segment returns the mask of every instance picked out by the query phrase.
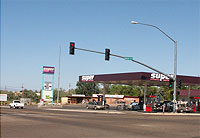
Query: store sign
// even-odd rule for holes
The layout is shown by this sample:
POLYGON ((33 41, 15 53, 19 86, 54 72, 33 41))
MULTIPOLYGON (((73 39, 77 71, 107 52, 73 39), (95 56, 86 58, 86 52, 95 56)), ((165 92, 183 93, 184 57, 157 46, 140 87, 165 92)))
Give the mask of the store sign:
POLYGON ((7 101, 7 94, 0 94, 0 101, 7 101))
POLYGON ((54 74, 55 68, 56 67, 53 67, 43 66, 43 73, 48 74, 54 74))
POLYGON ((87 76, 82 76, 82 79, 80 80, 85 81, 94 81, 94 75, 85 75, 87 76))
POLYGON ((51 91, 52 89, 52 82, 45 82, 44 86, 44 90, 48 90, 51 91))
POLYGON ((45 101, 52 101, 53 99, 53 92, 48 90, 49 91, 46 90, 41 91, 43 92, 42 99, 45 101))
MULTIPOLYGON (((169 81, 169 77, 166 76, 162 74, 156 73, 152 73, 151 76, 150 80, 161 81, 169 81)), ((172 77, 173 77, 173 75, 169 75, 172 77)))
POLYGON ((152 95, 148 96, 151 98, 156 98, 156 96, 152 95))

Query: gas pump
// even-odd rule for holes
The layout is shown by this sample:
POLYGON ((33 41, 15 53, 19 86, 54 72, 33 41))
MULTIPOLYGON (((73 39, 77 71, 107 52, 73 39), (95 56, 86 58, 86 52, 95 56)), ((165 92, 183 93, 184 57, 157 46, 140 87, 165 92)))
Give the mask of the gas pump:
POLYGON ((162 110, 160 102, 160 95, 150 95, 147 100, 147 104, 146 111, 150 112, 158 110, 162 110))
POLYGON ((103 95, 97 95, 98 97, 98 105, 103 105, 103 95))
POLYGON ((151 95, 147 98, 147 102, 146 111, 148 112, 152 112, 154 108, 155 100, 156 96, 152 95, 151 95))
POLYGON ((200 97, 194 97, 195 107, 195 112, 198 111, 200 111, 200 97))

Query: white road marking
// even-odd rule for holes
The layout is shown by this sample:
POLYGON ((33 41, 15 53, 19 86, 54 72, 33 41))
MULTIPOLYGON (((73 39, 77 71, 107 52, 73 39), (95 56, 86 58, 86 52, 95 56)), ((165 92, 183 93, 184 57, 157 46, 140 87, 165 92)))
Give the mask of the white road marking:
POLYGON ((136 126, 147 127, 152 127, 152 125, 145 124, 141 124, 136 126))

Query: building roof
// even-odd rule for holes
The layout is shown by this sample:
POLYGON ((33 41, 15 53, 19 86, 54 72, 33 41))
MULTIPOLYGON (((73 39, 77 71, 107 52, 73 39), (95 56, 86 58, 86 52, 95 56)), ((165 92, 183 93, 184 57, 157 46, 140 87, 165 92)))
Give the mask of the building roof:
MULTIPOLYGON (((200 90, 190 90, 190 97, 200 96, 200 90)), ((189 90, 179 90, 180 94, 180 96, 188 96, 189 90)))
MULTIPOLYGON (((169 85, 169 78, 163 75, 158 73, 140 72, 134 72, 130 73, 123 73, 109 74, 91 75, 85 75, 79 76, 79 81, 84 82, 84 81, 91 82, 106 83, 115 84, 119 84, 136 85, 138 86, 146 84, 150 86, 165 86, 169 85)), ((200 85, 200 77, 192 76, 177 75, 177 83, 181 78, 182 85, 200 85)), ((169 75, 172 76, 173 78, 173 75, 169 75)))

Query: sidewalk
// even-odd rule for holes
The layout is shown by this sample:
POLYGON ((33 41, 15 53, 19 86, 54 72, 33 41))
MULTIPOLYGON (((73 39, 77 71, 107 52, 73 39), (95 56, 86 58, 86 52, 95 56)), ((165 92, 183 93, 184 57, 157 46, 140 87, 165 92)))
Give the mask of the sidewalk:
POLYGON ((66 111, 71 112, 84 112, 97 113, 112 114, 127 114, 125 112, 121 112, 113 110, 89 110, 91 109, 87 110, 81 109, 82 110, 78 109, 45 109, 48 110, 60 111, 64 111, 68 112, 66 111))
POLYGON ((170 112, 172 113, 167 112, 163 113, 164 112, 154 113, 150 113, 146 112, 145 114, 144 112, 141 114, 152 115, 161 115, 172 116, 176 115, 177 117, 177 115, 182 116, 200 116, 200 113, 176 113, 170 112))

